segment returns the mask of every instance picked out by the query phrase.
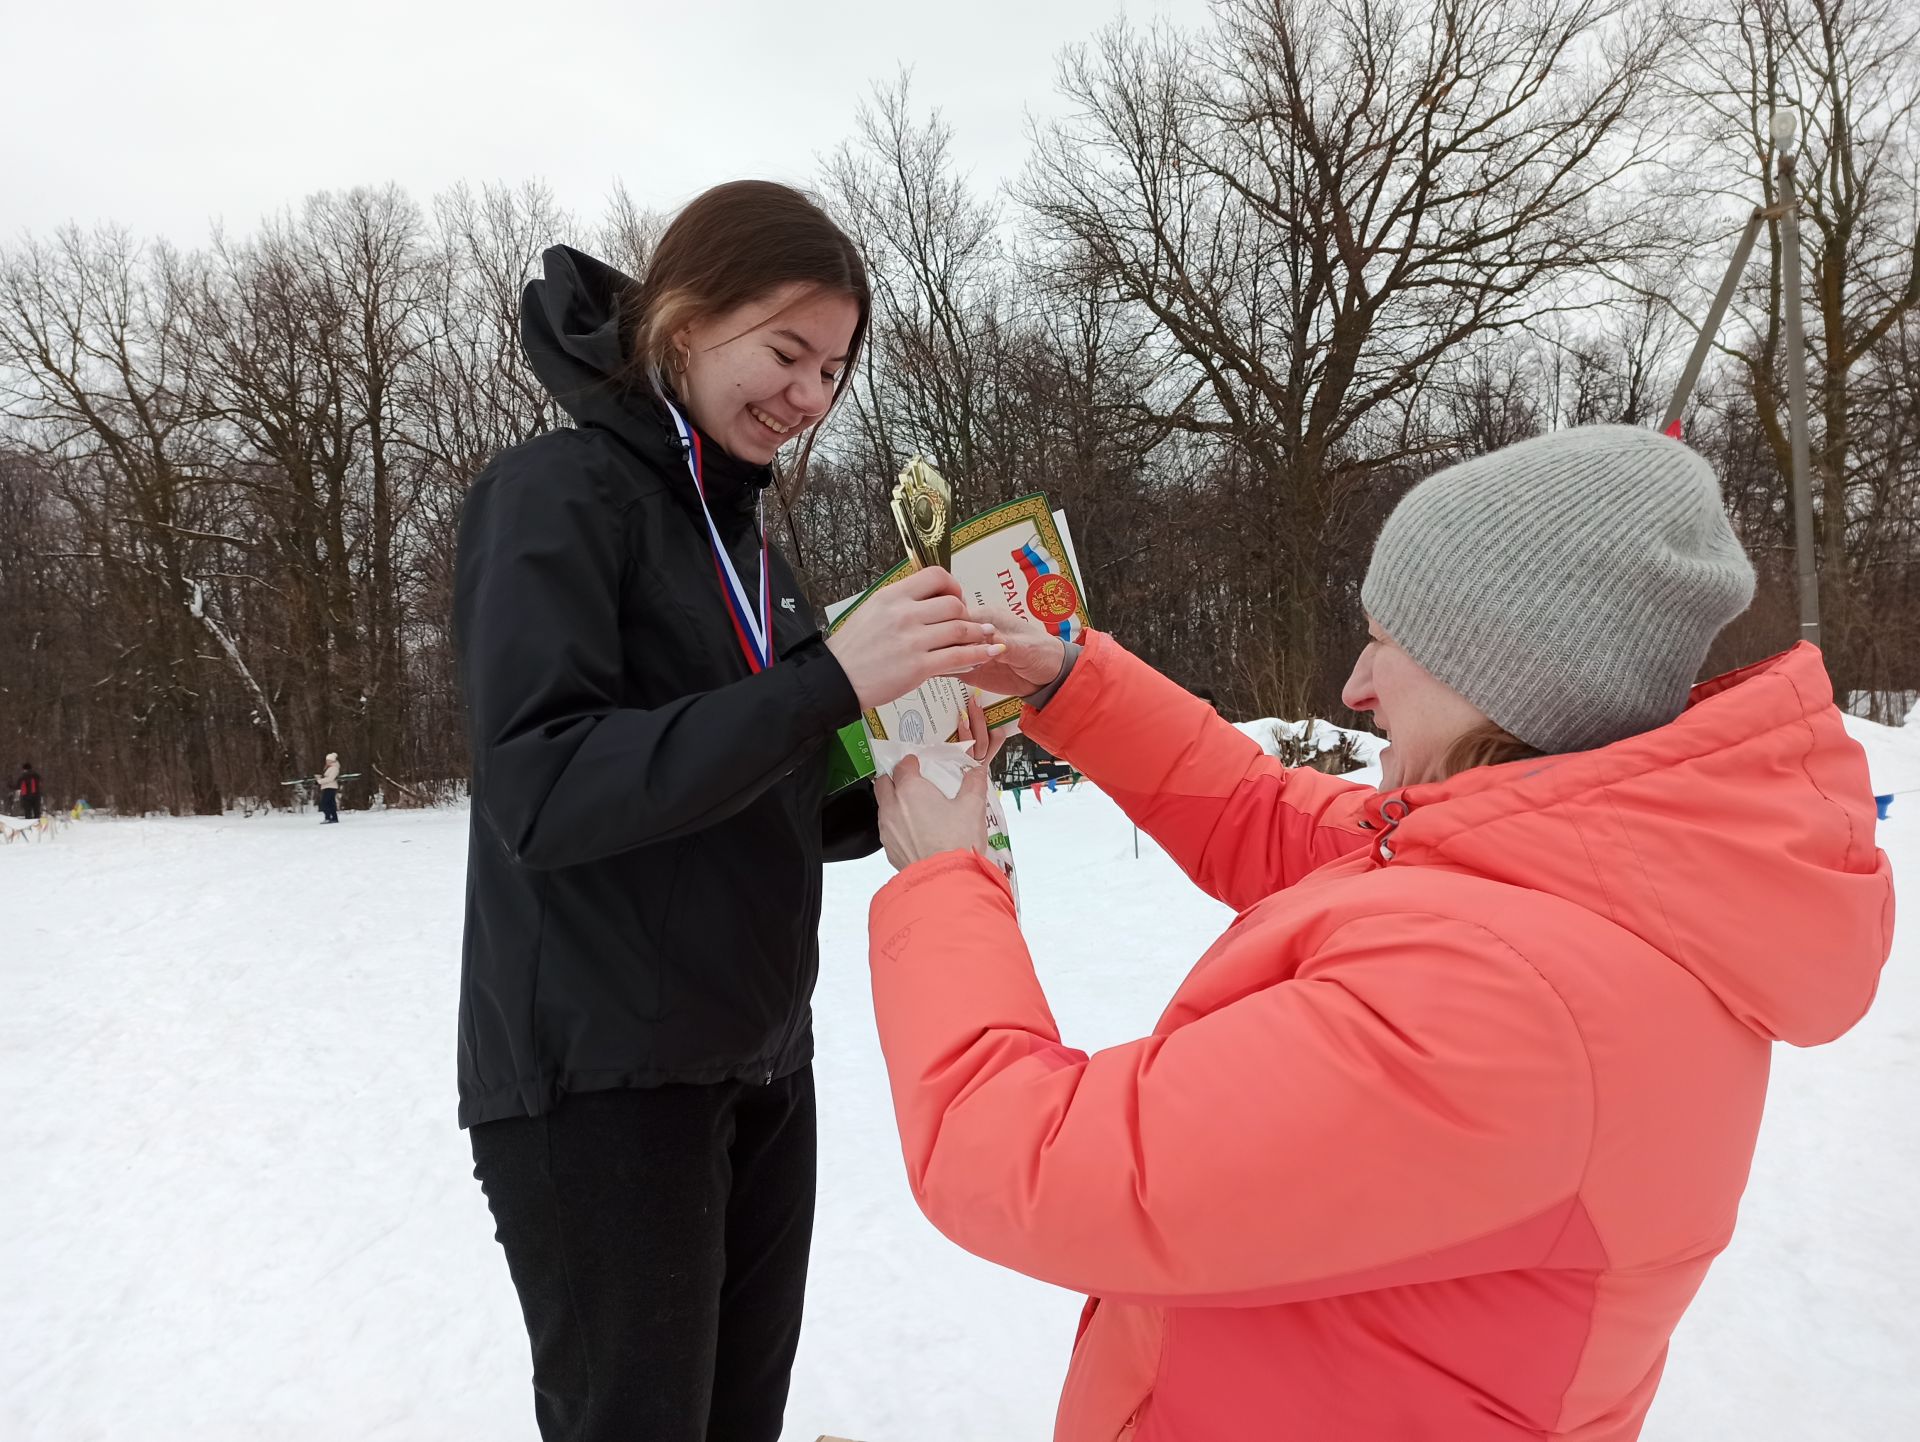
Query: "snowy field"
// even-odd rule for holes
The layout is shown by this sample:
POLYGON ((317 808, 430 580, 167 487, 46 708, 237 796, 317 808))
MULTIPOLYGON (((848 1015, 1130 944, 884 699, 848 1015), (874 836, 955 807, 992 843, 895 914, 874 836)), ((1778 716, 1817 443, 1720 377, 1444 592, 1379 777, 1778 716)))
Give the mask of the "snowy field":
MULTIPOLYGON (((355 814, 322 831, 311 814, 216 821, 87 821, 46 844, 0 848, 0 1156, 0 1438, 7 1442, 340 1442, 344 1439, 486 1442, 533 1438, 525 1332, 453 1109, 454 1025, 465 814, 355 814)), ((1908 919, 1873 1015, 1841 1043, 1809 1053, 1779 1048, 1773 1096, 1739 1233, 1680 1330, 1645 1436, 1655 1442, 1920 1436, 1920 1249, 1913 1240, 1920 1137, 1920 930, 1908 919)), ((865 904, 887 869, 880 858, 829 869, 818 1014, 822 1182, 808 1321, 789 1411, 789 1438, 832 1432, 873 1442, 1045 1439, 1079 1300, 971 1258, 937 1236, 911 1205, 900 1162, 865 982, 865 904)), ((1139 1035, 1228 914, 1193 891, 1103 797, 1084 786, 1011 817, 1031 941, 1067 1039, 1090 1049, 1139 1035)), ((1920 905, 1920 794, 1899 798, 1881 832, 1909 909, 1920 905)), ((1874 731, 1876 765, 1920 768, 1920 729, 1874 731)))

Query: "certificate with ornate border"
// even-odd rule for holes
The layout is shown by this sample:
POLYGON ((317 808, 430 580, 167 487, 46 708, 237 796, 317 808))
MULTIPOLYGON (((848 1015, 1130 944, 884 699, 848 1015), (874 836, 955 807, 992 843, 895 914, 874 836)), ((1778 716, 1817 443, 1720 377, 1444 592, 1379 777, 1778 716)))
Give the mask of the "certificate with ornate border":
MULTIPOLYGON (((1065 515, 1051 510, 1043 493, 1033 493, 996 506, 958 525, 953 532, 952 572, 972 604, 1039 621, 1076 641, 1090 623, 1085 591, 1065 515)), ((915 742, 954 740, 966 704, 961 678, 941 677, 890 703, 865 711, 863 729, 867 737, 915 742)), ((861 595, 828 607, 830 633, 877 591, 912 573, 913 565, 904 559, 861 595)), ((989 725, 996 728, 1018 722, 1021 700, 982 694, 989 725)), ((872 774, 870 758, 862 768, 855 757, 854 768, 858 775, 872 774)))

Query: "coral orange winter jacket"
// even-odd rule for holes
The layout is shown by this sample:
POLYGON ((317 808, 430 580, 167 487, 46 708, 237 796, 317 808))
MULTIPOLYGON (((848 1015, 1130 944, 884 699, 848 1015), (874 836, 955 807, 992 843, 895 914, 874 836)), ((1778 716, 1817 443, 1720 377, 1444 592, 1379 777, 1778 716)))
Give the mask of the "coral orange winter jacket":
POLYGON ((1596 751, 1514 763, 1385 794, 1308 770, 1286 771, 1226 722, 1105 637, 1094 636, 1063 688, 1022 725, 1104 788, 1202 887, 1240 912, 1192 969, 1150 1037, 1089 1056, 1061 1043, 997 869, 969 853, 945 853, 909 867, 877 896, 871 918, 874 1000, 912 1187, 934 1224, 977 1255, 1090 1295, 1056 1419, 1061 1441, 1263 1438, 1299 1442, 1634 1438, 1660 1376, 1670 1333, 1732 1230, 1763 1107, 1771 1043, 1830 1041, 1864 1014, 1890 946, 1893 907, 1862 755, 1844 731, 1819 654, 1809 646, 1701 687, 1675 723, 1596 751))

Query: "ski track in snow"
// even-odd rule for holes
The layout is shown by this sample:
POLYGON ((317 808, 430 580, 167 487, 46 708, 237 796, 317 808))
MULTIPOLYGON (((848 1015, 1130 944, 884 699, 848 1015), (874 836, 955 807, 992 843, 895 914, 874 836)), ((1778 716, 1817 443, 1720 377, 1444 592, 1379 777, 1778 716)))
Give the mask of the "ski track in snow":
MULTIPOLYGON (((499 1442, 534 1438, 525 1330, 453 1110, 454 1025, 467 818, 464 812, 353 814, 323 832, 310 814, 219 820, 89 820, 49 843, 0 851, 4 1188, 0 1188, 0 1437, 10 1442, 302 1442, 351 1438, 499 1442)), ((1806 1052, 1778 1046, 1772 1096, 1738 1233, 1678 1331, 1645 1439, 1870 1439, 1904 1434, 1919 1416, 1920 1260, 1908 1215, 1920 1168, 1910 1105, 1920 1095, 1916 936, 1911 924, 1897 941, 1874 1013, 1839 1044, 1806 1052)), ((822 1178, 808 1314, 785 1435, 808 1442, 822 1431, 877 1442, 1045 1439, 1081 1299, 974 1259, 938 1236, 914 1208, 905 1183, 865 982, 865 903, 889 872, 878 857, 829 869, 817 1019, 822 1178)), ((1229 914, 1188 885, 1162 853, 1086 785, 1011 816, 1030 942, 1067 1041, 1089 1050, 1140 1035, 1229 914)), ((1920 796, 1903 797, 1879 832, 1905 897, 1920 896, 1920 796)), ((1920 735, 1897 742, 1920 765, 1920 735)))

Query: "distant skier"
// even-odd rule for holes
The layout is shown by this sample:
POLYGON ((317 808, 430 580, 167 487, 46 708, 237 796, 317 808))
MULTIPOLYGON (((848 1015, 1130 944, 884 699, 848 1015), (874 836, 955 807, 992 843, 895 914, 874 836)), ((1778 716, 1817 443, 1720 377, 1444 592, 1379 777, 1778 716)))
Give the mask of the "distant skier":
POLYGON ((329 752, 326 757, 326 767, 323 773, 314 778, 319 790, 319 803, 322 814, 322 823, 337 823, 339 819, 337 812, 337 797, 340 769, 337 753, 329 752))
POLYGON ((21 816, 28 821, 38 820, 42 813, 42 781, 40 775, 33 767, 31 762, 23 762, 14 788, 20 802, 21 816))

